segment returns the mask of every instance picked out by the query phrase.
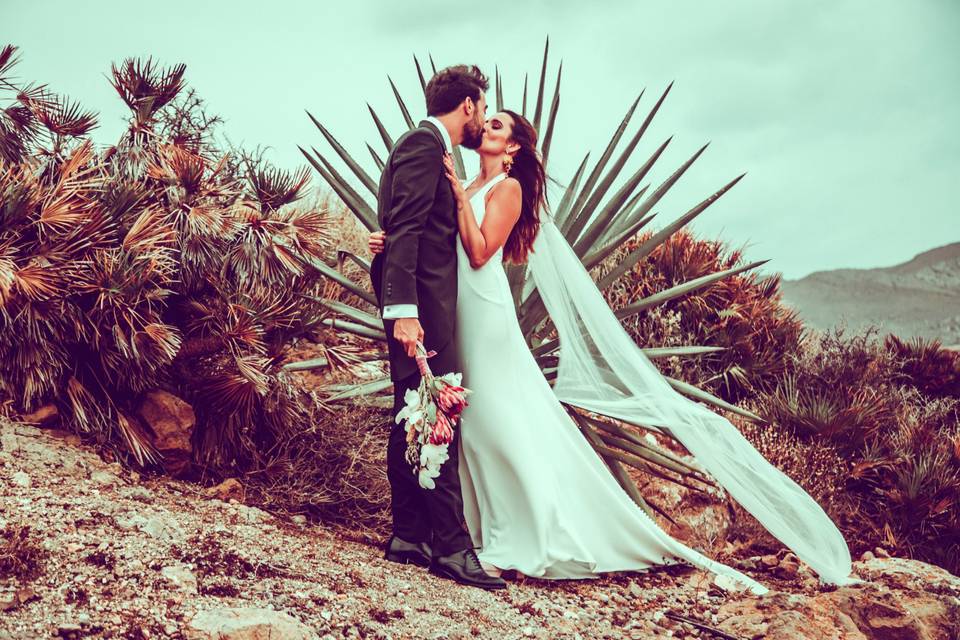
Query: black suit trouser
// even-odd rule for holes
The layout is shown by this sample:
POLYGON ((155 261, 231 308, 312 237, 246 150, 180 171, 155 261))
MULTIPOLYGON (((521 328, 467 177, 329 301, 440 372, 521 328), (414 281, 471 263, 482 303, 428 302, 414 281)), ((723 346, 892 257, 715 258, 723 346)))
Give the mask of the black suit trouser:
MULTIPOLYGON (((459 424, 454 428, 454 439, 448 447, 449 459, 441 465, 439 476, 434 479, 436 485, 433 490, 420 487, 417 476, 405 458, 407 445, 404 423, 392 423, 387 452, 387 472, 392 491, 391 504, 394 534, 408 542, 430 542, 434 556, 444 556, 473 546, 463 515, 463 506, 458 468, 459 424)), ((442 375, 456 370, 455 346, 452 340, 441 352, 427 361, 434 375, 442 375)), ((418 371, 394 383, 394 417, 405 404, 404 395, 407 390, 419 388, 421 377, 418 371)))

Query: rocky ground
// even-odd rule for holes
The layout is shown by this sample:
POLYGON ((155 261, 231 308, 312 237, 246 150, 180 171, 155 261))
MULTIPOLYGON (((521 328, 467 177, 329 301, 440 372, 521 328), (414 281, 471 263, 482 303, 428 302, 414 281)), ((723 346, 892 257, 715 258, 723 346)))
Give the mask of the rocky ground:
POLYGON ((960 637, 960 578, 916 561, 869 556, 855 565, 865 583, 841 589, 821 587, 790 554, 730 560, 772 589, 762 598, 725 590, 708 574, 681 567, 583 582, 553 582, 513 579, 505 592, 486 593, 435 578, 422 569, 383 561, 379 549, 354 542, 324 526, 279 518, 242 503, 243 488, 235 482, 212 492, 190 484, 162 478, 147 479, 102 460, 66 433, 0 421, 0 638, 178 638, 182 639, 415 638, 662 638, 947 640, 960 637))

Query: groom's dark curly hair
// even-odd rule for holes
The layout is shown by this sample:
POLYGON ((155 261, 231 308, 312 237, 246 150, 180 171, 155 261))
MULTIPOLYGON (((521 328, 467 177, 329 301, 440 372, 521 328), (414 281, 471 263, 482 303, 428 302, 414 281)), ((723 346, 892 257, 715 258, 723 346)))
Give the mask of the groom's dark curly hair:
POLYGON ((428 83, 425 91, 427 112, 429 116, 435 116, 447 114, 454 110, 465 98, 470 97, 475 103, 479 100, 481 93, 485 93, 489 87, 488 79, 476 65, 456 65, 442 69, 433 76, 428 83))

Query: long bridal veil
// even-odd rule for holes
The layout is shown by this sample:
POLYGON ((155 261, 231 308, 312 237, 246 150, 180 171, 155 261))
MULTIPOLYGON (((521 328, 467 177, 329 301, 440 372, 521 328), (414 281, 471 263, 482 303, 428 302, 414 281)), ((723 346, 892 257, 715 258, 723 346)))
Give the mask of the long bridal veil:
POLYGON ((727 419, 675 391, 622 327, 591 278, 555 224, 545 216, 529 262, 531 274, 558 333, 560 348, 558 373, 554 390, 558 399, 573 406, 653 428, 674 436, 693 454, 699 465, 711 474, 760 523, 818 573, 822 581, 837 584, 850 584, 851 556, 843 536, 820 506, 797 484, 768 462, 727 419))

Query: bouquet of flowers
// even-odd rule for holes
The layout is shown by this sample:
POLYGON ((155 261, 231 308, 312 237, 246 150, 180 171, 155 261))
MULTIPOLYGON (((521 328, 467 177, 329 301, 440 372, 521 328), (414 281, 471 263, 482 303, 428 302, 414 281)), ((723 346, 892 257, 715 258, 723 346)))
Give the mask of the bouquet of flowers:
POLYGON ((420 486, 429 489, 435 488, 434 478, 439 475, 440 467, 449 457, 447 448, 453 439, 453 429, 463 409, 467 406, 466 397, 471 391, 461 386, 462 373, 449 373, 442 376, 433 376, 426 360, 436 352, 427 353, 422 344, 417 344, 416 361, 421 374, 420 388, 407 390, 404 397, 405 405, 397 414, 395 420, 398 424, 404 419, 407 444, 406 459, 413 467, 413 472, 417 474, 420 486))

